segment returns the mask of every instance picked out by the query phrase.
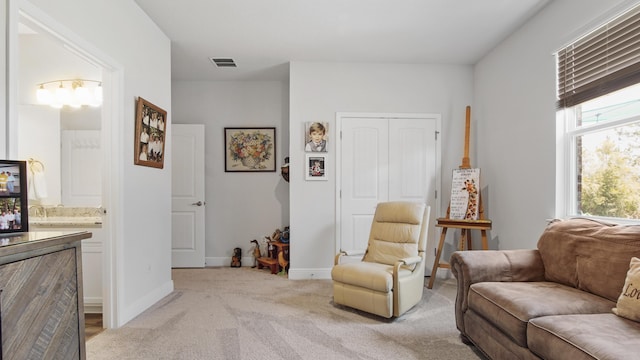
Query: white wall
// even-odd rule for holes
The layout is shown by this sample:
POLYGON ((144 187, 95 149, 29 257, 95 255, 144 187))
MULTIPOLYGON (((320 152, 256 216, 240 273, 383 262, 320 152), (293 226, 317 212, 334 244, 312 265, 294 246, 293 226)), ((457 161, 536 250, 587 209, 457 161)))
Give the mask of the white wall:
POLYGON ((492 248, 510 249, 517 248, 534 248, 541 233, 546 225, 546 219, 553 218, 555 213, 555 135, 555 86, 556 72, 554 51, 588 31, 629 5, 638 1, 565 0, 552 2, 531 20, 496 48, 475 66, 475 118, 479 123, 478 144, 479 164, 483 172, 484 183, 488 185, 488 201, 484 204, 493 223, 490 243, 492 248))
MULTIPOLYGON (((27 160, 31 158, 41 163, 44 167, 44 177, 45 181, 40 184, 46 185, 44 190, 48 196, 43 198, 36 197, 33 192, 29 192, 29 204, 51 205, 55 206, 61 203, 61 158, 60 137, 56 134, 60 134, 60 111, 49 107, 33 105, 21 105, 19 115, 18 159, 27 160)), ((27 165, 27 175, 30 176, 29 166, 27 165)))
MULTIPOLYGON (((462 160, 464 133, 465 107, 472 104, 472 68, 467 66, 441 65, 402 65, 292 62, 290 68, 290 170, 291 256, 289 277, 293 279, 306 278, 329 278, 335 255, 336 188, 335 169, 336 141, 329 141, 328 159, 329 181, 304 181, 304 144, 305 122, 312 121, 329 122, 329 129, 335 129, 336 112, 436 113, 442 115, 442 194, 450 192, 450 170, 459 166, 462 160)), ((442 211, 446 211, 449 196, 440 196, 442 211)), ((472 163, 475 162, 475 145, 472 140, 472 163)), ((335 140, 338 134, 330 134, 335 140)))
POLYGON ((173 122, 184 124, 205 124, 206 210, 206 265, 211 266, 229 266, 233 248, 238 247, 243 249, 243 266, 251 266, 253 262, 250 241, 270 234, 276 229, 289 225, 289 184, 280 176, 280 167, 288 153, 289 143, 288 118, 288 84, 276 81, 254 82, 210 82, 176 81, 172 84, 173 122), (228 173, 224 171, 224 127, 276 127, 276 172, 246 173, 228 173))
MULTIPOLYGON (((173 290, 170 268, 171 260, 170 241, 171 231, 170 210, 171 152, 166 155, 164 169, 135 166, 133 162, 133 149, 135 101, 139 95, 171 113, 170 45, 170 41, 132 0, 61 0, 53 2, 48 0, 34 0, 28 3, 36 7, 57 23, 90 45, 92 50, 105 55, 117 64, 122 83, 120 97, 115 99, 116 123, 110 125, 114 132, 109 136, 112 141, 111 163, 109 169, 114 182, 112 190, 116 192, 116 198, 111 209, 110 218, 114 223, 112 239, 115 243, 114 254, 117 260, 115 273, 118 283, 117 291, 118 317, 114 326, 121 326, 173 290)), ((171 147, 169 134, 165 146, 171 147)))

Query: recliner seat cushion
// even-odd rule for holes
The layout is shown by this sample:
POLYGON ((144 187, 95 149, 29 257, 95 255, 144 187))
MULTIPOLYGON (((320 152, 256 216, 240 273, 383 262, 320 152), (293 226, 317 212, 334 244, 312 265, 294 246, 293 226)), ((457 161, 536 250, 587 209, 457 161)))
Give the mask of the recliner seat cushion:
MULTIPOLYGON (((368 262, 361 262, 357 263, 349 263, 341 264, 332 268, 331 276, 333 280, 342 283, 361 287, 380 292, 391 292, 393 288, 393 267, 388 265, 368 262)), ((410 274, 409 270, 400 269, 399 277, 410 274)))
POLYGON ((470 309, 482 316, 509 337, 520 346, 527 347, 527 322, 534 318, 550 315, 575 314, 610 313, 614 303, 604 298, 560 284, 549 282, 485 282, 474 284, 470 288, 468 304, 470 309))
POLYGON ((625 319, 611 313, 600 314, 549 316, 532 319, 528 326, 528 347, 532 352, 545 359, 629 359, 638 358, 638 349, 640 349, 640 323, 625 319))

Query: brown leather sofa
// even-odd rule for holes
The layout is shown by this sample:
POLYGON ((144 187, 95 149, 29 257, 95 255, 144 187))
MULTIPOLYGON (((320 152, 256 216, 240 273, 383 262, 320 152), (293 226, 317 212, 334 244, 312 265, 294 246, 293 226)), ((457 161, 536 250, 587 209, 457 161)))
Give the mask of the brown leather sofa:
POLYGON ((491 359, 625 359, 638 358, 640 346, 640 323, 612 314, 624 285, 631 258, 640 256, 640 225, 615 225, 587 219, 579 218, 551 222, 538 240, 537 249, 521 250, 458 251, 451 255, 451 271, 457 279, 457 296, 455 306, 456 324, 464 341, 469 341, 491 359))

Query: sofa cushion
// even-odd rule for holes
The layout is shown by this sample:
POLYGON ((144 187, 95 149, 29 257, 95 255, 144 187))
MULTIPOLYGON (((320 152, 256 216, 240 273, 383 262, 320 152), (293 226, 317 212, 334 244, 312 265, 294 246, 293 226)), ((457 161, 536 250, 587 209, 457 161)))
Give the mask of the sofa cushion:
POLYGON ((635 257, 631 259, 629 271, 628 271, 624 286, 617 302, 616 308, 612 309, 615 314, 635 321, 640 321, 640 259, 635 257))
POLYGON ((610 313, 614 302, 598 296, 567 286, 550 282, 485 282, 474 284, 470 286, 468 307, 485 318, 520 346, 527 347, 527 336, 526 331, 528 320, 538 317, 550 315, 569 314, 610 313))
POLYGON ((617 316, 611 313, 601 314, 550 316, 532 319, 528 325, 528 345, 530 350, 542 358, 547 359, 629 359, 638 358, 637 350, 640 349, 640 324, 617 316))
POLYGON ((545 280, 563 284, 593 293, 613 301, 617 300, 626 275, 631 257, 640 257, 640 225, 619 225, 609 224, 594 220, 581 218, 565 220, 557 220, 548 225, 538 241, 538 248, 545 267, 545 280))

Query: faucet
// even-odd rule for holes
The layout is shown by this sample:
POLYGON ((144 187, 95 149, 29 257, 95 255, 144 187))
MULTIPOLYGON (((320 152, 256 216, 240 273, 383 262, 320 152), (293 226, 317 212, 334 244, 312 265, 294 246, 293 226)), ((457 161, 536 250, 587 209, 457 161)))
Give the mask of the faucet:
POLYGON ((29 215, 33 215, 35 217, 42 217, 46 218, 46 211, 43 205, 31 205, 28 207, 29 215))

